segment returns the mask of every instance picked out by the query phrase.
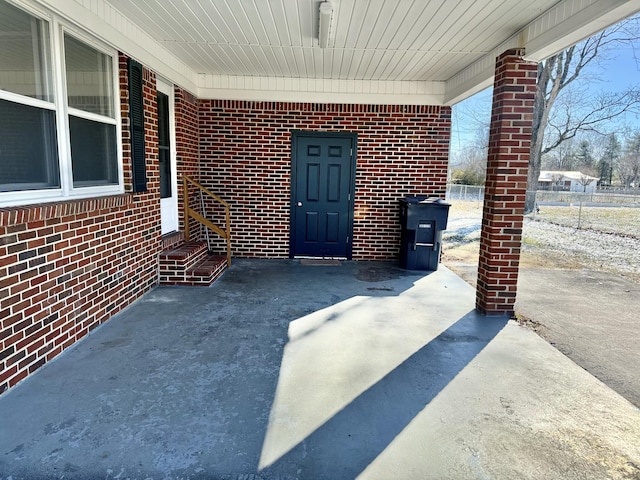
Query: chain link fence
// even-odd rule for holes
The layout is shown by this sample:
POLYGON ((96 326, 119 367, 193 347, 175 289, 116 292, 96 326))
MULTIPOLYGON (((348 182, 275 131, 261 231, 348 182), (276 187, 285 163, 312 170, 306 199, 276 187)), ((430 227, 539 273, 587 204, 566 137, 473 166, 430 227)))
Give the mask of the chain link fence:
POLYGON ((627 193, 620 193, 616 191, 596 190, 598 191, 588 193, 570 192, 536 191, 536 200, 538 204, 560 203, 569 204, 589 204, 618 206, 622 205, 633 206, 640 206, 640 190, 628 190, 627 193))
MULTIPOLYGON (((530 215, 532 219, 580 229, 588 229, 603 232, 619 234, 628 237, 639 238, 640 230, 640 189, 614 190, 609 189, 586 193, 559 191, 536 191, 536 209, 530 215)), ((455 204, 459 202, 466 203, 472 208, 481 207, 484 200, 484 187, 480 186, 449 184, 447 188, 447 199, 455 204)), ((452 213, 456 211, 455 207, 452 213)))
POLYGON ((448 183, 446 191, 446 199, 456 201, 468 201, 483 202, 484 198, 484 186, 461 185, 448 183))
MULTIPOLYGON (((610 204, 613 206, 619 206, 623 205, 635 207, 640 206, 640 188, 632 188, 628 189, 600 189, 596 191, 587 193, 564 191, 552 191, 538 190, 536 193, 536 201, 538 205, 551 204, 558 204, 577 205, 581 203, 586 206, 593 203, 597 206, 610 204)), ((484 186, 463 185, 455 184, 447 184, 446 197, 449 200, 483 202, 485 190, 484 186)))

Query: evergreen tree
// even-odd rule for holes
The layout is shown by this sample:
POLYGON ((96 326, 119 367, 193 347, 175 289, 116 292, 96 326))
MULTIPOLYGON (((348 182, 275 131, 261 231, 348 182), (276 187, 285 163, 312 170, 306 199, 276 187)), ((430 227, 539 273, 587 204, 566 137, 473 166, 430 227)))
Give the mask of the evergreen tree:
POLYGON ((605 146, 605 150, 597 166, 598 175, 600 178, 599 185, 605 185, 603 184, 611 185, 612 181, 613 171, 621 154, 622 147, 614 132, 607 137, 607 142, 605 146))
POLYGON ((590 173, 593 169, 594 164, 594 160, 593 156, 591 152, 591 147, 588 141, 584 140, 580 142, 576 155, 578 169, 584 173, 590 173))

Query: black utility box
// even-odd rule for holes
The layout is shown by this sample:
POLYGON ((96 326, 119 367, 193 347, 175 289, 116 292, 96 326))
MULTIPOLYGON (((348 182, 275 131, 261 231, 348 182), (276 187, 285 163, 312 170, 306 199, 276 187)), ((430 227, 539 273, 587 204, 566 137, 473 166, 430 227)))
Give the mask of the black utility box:
POLYGON ((440 257, 442 232, 446 229, 450 204, 442 199, 435 197, 406 197, 400 200, 400 217, 402 233, 401 238, 400 263, 401 268, 412 270, 437 270, 440 257))

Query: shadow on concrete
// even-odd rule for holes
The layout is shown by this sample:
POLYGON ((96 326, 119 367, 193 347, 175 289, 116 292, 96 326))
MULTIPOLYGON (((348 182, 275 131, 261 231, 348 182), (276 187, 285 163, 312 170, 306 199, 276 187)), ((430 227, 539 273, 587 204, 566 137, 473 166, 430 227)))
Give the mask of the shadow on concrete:
POLYGON ((391 264, 347 262, 341 267, 302 267, 295 261, 238 260, 212 288, 157 288, 23 383, 0 397, 0 478, 220 478, 352 478, 360 474, 498 333, 507 319, 488 319, 468 311, 474 300, 461 280, 447 272, 406 272, 391 264), (283 378, 295 388, 286 391, 288 406, 303 402, 304 398, 335 406, 320 413, 304 404, 295 420, 307 424, 296 431, 264 462, 267 436, 280 440, 273 421, 287 421, 287 412, 280 411, 283 378), (285 363, 295 349, 304 362, 285 363), (291 368, 302 368, 299 376, 292 375, 291 368))
POLYGON ((508 323, 508 317, 481 317, 473 311, 465 315, 369 388, 274 463, 260 471, 268 477, 290 473, 294 465, 301 478, 328 479, 355 478, 364 471, 411 422, 484 348, 508 323))

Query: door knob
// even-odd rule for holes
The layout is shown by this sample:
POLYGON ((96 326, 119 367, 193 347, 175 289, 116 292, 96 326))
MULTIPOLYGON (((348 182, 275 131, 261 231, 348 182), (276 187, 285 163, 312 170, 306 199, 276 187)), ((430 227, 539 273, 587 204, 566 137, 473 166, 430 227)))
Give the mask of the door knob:
POLYGON ((303 206, 303 202, 299 201, 297 203, 298 208, 299 207, 303 206))

